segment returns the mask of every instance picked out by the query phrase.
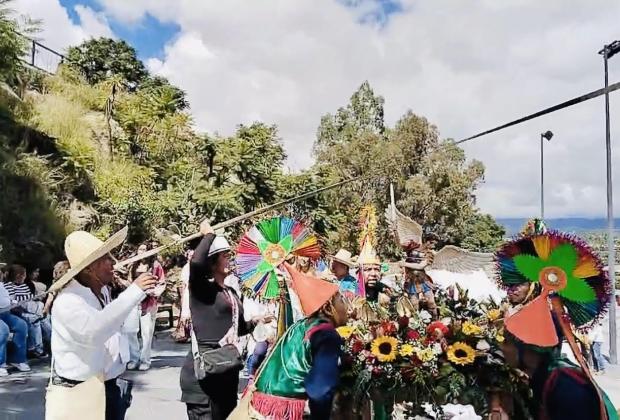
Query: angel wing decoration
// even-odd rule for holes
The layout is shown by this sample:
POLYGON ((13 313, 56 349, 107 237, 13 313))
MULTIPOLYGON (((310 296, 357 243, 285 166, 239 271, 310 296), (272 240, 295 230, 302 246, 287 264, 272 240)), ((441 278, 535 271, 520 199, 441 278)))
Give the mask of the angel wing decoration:
POLYGON ((390 204, 386 210, 385 215, 390 225, 390 227, 394 233, 399 244, 405 249, 409 248, 415 245, 421 245, 422 243, 423 230, 421 225, 403 214, 396 208, 394 204, 390 204))
POLYGON ((428 268, 429 270, 444 270, 456 273, 466 273, 482 269, 488 274, 492 275, 494 262, 494 254, 468 251, 452 245, 447 245, 433 255, 433 260, 428 268))

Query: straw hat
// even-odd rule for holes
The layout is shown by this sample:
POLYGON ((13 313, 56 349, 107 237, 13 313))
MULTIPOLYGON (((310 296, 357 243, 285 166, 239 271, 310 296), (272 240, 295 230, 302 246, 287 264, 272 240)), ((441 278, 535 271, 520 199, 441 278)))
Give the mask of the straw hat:
POLYGON ((298 297, 305 317, 311 315, 317 311, 335 295, 339 290, 339 286, 333 283, 323 280, 319 278, 302 273, 289 264, 285 263, 284 265, 291 276, 292 282, 292 286, 298 297))
POLYGON ((355 263, 352 259, 352 253, 344 249, 340 249, 336 254, 331 257, 332 260, 343 264, 351 268, 355 267, 355 263))
POLYGON ((83 231, 76 231, 68 235, 65 241, 65 253, 69 262, 70 268, 63 276, 50 287, 49 292, 55 292, 60 290, 79 273, 91 264, 111 251, 122 244, 127 237, 128 227, 125 227, 104 242, 87 232, 83 231))

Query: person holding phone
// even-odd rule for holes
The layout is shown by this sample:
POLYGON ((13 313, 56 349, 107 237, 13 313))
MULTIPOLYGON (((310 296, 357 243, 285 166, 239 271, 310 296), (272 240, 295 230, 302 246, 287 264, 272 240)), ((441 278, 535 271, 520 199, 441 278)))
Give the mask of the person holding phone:
POLYGON ((100 420, 123 420, 128 403, 122 399, 117 379, 124 371, 128 356, 128 347, 121 332, 122 325, 127 316, 156 284, 157 280, 150 274, 146 273, 140 276, 123 292, 115 300, 111 300, 109 285, 114 281, 114 259, 109 253, 123 243, 129 229, 124 228, 104 242, 89 233, 82 231, 73 232, 65 239, 65 252, 71 269, 50 287, 51 292, 57 293, 52 310, 52 351, 51 378, 46 397, 46 420, 63 420, 82 419, 86 412, 89 419, 100 420))

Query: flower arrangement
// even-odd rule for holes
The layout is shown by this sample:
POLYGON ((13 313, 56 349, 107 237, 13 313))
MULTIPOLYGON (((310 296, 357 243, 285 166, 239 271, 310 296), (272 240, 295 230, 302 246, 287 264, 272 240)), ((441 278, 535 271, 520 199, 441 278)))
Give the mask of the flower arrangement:
POLYGON ((447 403, 472 405, 480 415, 488 414, 490 394, 499 391, 512 394, 524 408, 530 392, 516 371, 506 366, 499 350, 503 339, 502 311, 493 303, 482 304, 468 299, 466 291, 459 290, 460 298, 455 299, 448 293, 439 291, 436 296, 440 311, 440 320, 433 321, 418 313, 408 317, 401 317, 373 322, 353 320, 347 326, 337 329, 345 343, 343 391, 359 401, 366 398, 384 402, 408 402, 410 406, 420 410, 412 414, 424 415, 424 403, 430 403, 436 410, 447 403))

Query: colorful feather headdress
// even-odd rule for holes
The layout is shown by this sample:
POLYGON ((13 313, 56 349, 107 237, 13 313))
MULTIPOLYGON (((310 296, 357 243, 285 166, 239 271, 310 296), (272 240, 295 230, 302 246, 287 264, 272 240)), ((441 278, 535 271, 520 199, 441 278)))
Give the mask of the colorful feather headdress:
POLYGON ((551 313, 555 314, 560 323, 568 322, 577 329, 586 330, 604 315, 611 293, 610 281, 603 269, 602 261, 585 242, 573 236, 553 231, 522 236, 504 245, 496 254, 500 286, 505 288, 522 283, 536 283, 540 285, 541 291, 540 295, 527 304, 515 314, 505 319, 506 329, 523 342, 543 347, 549 347, 557 345, 559 341, 551 313))
POLYGON ((280 298, 282 280, 278 279, 277 268, 286 260, 289 255, 308 257, 312 260, 318 259, 321 253, 317 237, 307 228, 298 221, 285 217, 274 217, 260 222, 251 228, 241 239, 238 245, 236 258, 240 278, 244 290, 249 292, 251 296, 266 300, 275 300, 280 298))

